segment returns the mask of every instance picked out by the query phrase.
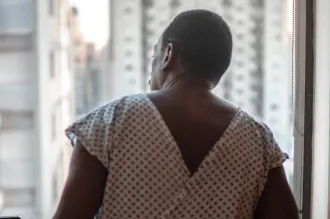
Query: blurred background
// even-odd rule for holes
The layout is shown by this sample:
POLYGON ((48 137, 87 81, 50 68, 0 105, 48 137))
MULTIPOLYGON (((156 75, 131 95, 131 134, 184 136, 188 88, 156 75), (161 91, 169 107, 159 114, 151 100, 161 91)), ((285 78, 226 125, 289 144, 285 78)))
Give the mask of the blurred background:
POLYGON ((229 23, 234 37, 233 60, 228 72, 214 92, 218 95, 232 102, 266 123, 270 126, 283 151, 287 152, 291 158, 285 165, 289 181, 292 186, 293 164, 293 100, 292 89, 294 81, 292 29, 294 10, 292 1, 286 0, 156 0, 0 0, 0 215, 20 215, 24 218, 50 219, 56 207, 67 175, 71 152, 71 146, 64 134, 64 129, 80 116, 98 106, 123 96, 147 91, 153 45, 157 43, 159 36, 173 18, 182 11, 197 8, 209 9, 218 13, 229 23))

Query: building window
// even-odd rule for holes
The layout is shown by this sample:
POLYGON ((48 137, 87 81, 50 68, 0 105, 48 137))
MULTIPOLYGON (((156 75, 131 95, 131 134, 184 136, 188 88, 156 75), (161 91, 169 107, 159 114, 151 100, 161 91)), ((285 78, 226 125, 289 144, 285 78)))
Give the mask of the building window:
POLYGON ((51 118, 51 132, 52 140, 55 140, 56 138, 56 129, 57 125, 56 121, 57 123, 56 118, 56 114, 54 113, 52 113, 51 118))
POLYGON ((54 15, 54 10, 55 12, 54 7, 55 9, 55 4, 54 0, 48 0, 48 5, 49 15, 52 16, 54 15))
POLYGON ((243 40, 244 36, 243 38, 243 34, 238 34, 237 36, 237 40, 243 40))
POLYGON ((128 72, 131 72, 133 70, 133 66, 129 64, 130 65, 125 66, 125 70, 128 72))
POLYGON ((242 20, 238 20, 237 23, 238 25, 243 26, 244 25, 244 21, 242 20))
POLYGON ((231 23, 233 20, 232 15, 230 14, 226 14, 224 17, 226 22, 231 23))
POLYGON ((32 32, 32 0, 0 0, 0 33, 15 33, 19 34, 30 33, 32 32))
POLYGON ((143 7, 146 8, 151 8, 154 4, 154 0, 143 0, 142 3, 143 7))
POLYGON ((244 76, 240 74, 240 75, 237 76, 237 80, 239 81, 243 81, 244 80, 244 76))
POLYGON ((171 0, 169 4, 171 8, 176 8, 180 7, 181 3, 179 0, 171 0))
POLYGON ((241 12, 245 9, 240 5, 238 5, 237 7, 236 5, 236 10, 239 12, 241 12))
POLYGON ((34 116, 32 111, 24 111, 4 110, 0 110, 0 130, 5 130, 24 129, 29 129, 33 128, 33 118, 34 116))
POLYGON ((55 54, 52 50, 52 52, 50 52, 49 57, 49 65, 50 77, 53 78, 55 77, 55 70, 56 72, 55 67, 55 54))
POLYGON ((159 25, 162 27, 166 26, 168 23, 169 22, 165 20, 161 20, 160 22, 159 20, 159 25))
POLYGON ((71 73, 72 71, 72 61, 70 52, 68 51, 67 55, 68 61, 68 72, 71 73))
POLYGON ((124 39, 125 43, 132 42, 133 41, 133 37, 131 36, 126 36, 124 39))
POLYGON ((244 91, 242 89, 238 89, 236 90, 238 95, 243 95, 244 91))
POLYGON ((128 50, 125 52, 125 56, 128 57, 132 56, 132 51, 128 50))
POLYGON ((130 78, 128 81, 129 85, 136 85, 136 79, 134 78, 130 78))
POLYGON ((124 14, 130 14, 132 12, 132 8, 128 7, 127 6, 124 10, 124 14))
POLYGON ((232 6, 232 0, 223 0, 222 3, 225 7, 229 7, 232 6))
POLYGON ((242 61, 237 61, 236 63, 237 67, 242 68, 244 65, 242 61))
POLYGON ((274 70, 278 70, 280 67, 281 66, 277 63, 273 63, 272 66, 273 71, 274 70))
POLYGON ((275 111, 278 110, 278 105, 276 104, 271 104, 270 107, 271 111, 275 111))
POLYGON ((282 40, 282 36, 279 34, 278 33, 275 37, 276 42, 277 41, 281 41, 282 40))
POLYGON ((236 48, 237 52, 237 53, 242 54, 240 53, 244 53, 244 48, 242 47, 238 47, 236 48))

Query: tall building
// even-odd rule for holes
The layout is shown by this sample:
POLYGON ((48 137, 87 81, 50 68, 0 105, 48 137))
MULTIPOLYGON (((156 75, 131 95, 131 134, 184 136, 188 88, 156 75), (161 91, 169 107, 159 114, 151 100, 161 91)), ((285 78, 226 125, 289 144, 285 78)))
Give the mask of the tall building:
POLYGON ((72 121, 74 98, 72 89, 73 85, 72 74, 70 70, 70 29, 68 25, 69 14, 68 10, 69 6, 66 0, 59 1, 29 0, 0 0, 0 215, 20 215, 24 218, 38 218, 43 219, 50 218, 58 199, 58 196, 63 185, 67 169, 70 150, 69 142, 63 137, 63 129, 72 121))
POLYGON ((76 116, 79 117, 84 114, 85 114, 100 105, 100 90, 102 81, 100 81, 101 68, 101 64, 99 54, 96 50, 94 44, 82 41, 75 44, 74 74, 75 78, 75 95, 76 105, 75 110, 76 116))
POLYGON ((291 151, 292 144, 291 75, 289 52, 290 45, 289 36, 285 34, 287 19, 287 1, 281 0, 277 1, 269 0, 211 0, 207 1, 197 0, 165 0, 161 1, 151 0, 138 0, 134 1, 124 0, 111 0, 110 9, 109 72, 112 78, 107 81, 112 88, 111 99, 126 95, 147 90, 147 82, 150 70, 150 60, 153 52, 153 48, 162 32, 173 18, 179 13, 186 10, 198 8, 208 9, 218 13, 229 23, 232 31, 234 42, 233 59, 228 72, 214 92, 237 105, 251 114, 269 124, 274 134, 284 151, 291 151))
POLYGON ((108 85, 107 86, 112 88, 107 90, 107 97, 110 99, 116 99, 124 95, 140 92, 144 89, 144 78, 143 69, 144 65, 143 48, 143 36, 144 36, 142 27, 143 23, 142 17, 143 5, 141 0, 135 1, 126 1, 112 0, 110 3, 110 39, 108 47, 109 51, 108 55, 109 59, 108 70, 109 74, 106 78, 108 85))
POLYGON ((73 35, 73 44, 74 54, 73 71, 75 83, 75 111, 77 118, 95 108, 102 103, 101 98, 102 83, 103 84, 101 73, 102 73, 102 65, 104 62, 101 58, 101 52, 96 48, 95 44, 86 42, 83 37, 80 31, 79 13, 76 7, 72 7, 72 13, 73 17, 72 22, 74 32, 73 35))

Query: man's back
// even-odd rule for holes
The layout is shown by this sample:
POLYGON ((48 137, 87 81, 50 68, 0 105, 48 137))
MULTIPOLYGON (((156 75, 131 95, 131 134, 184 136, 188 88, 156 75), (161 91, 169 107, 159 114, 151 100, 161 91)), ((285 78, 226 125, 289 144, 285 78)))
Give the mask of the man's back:
POLYGON ((193 174, 212 148, 213 148, 227 128, 237 112, 237 108, 213 95, 208 91, 201 89, 178 93, 174 91, 168 92, 165 91, 155 92, 148 94, 149 97, 160 113, 180 149, 184 160, 191 174, 193 174))

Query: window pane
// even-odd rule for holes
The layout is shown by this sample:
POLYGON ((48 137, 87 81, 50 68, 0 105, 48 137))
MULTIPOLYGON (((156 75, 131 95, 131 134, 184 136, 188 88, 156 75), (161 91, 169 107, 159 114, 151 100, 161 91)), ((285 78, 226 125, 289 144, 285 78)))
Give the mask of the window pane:
POLYGON ((22 218, 51 218, 66 179, 71 149, 63 132, 74 120, 101 105, 123 96, 149 91, 148 82, 151 70, 151 60, 154 53, 154 47, 164 30, 176 15, 190 9, 208 9, 220 14, 229 25, 233 34, 234 44, 232 60, 230 67, 218 86, 214 89, 214 93, 238 106, 269 126, 283 151, 289 154, 291 159, 284 164, 289 181, 292 186, 293 166, 293 121, 292 116, 294 77, 292 28, 293 0, 110 0, 0 0, 0 89, 0 117, 0 165, 0 175, 10 177, 2 177, 0 184, 0 215, 16 212, 21 214, 22 218), (23 51, 16 48, 23 44, 27 49, 23 51), (22 32, 30 35, 11 35, 22 32), (14 203, 23 196, 23 202, 14 203), (21 40, 23 36, 28 36, 25 41, 21 40), (7 160, 9 153, 12 160, 7 160), (39 26, 34 30, 35 25, 39 26))

